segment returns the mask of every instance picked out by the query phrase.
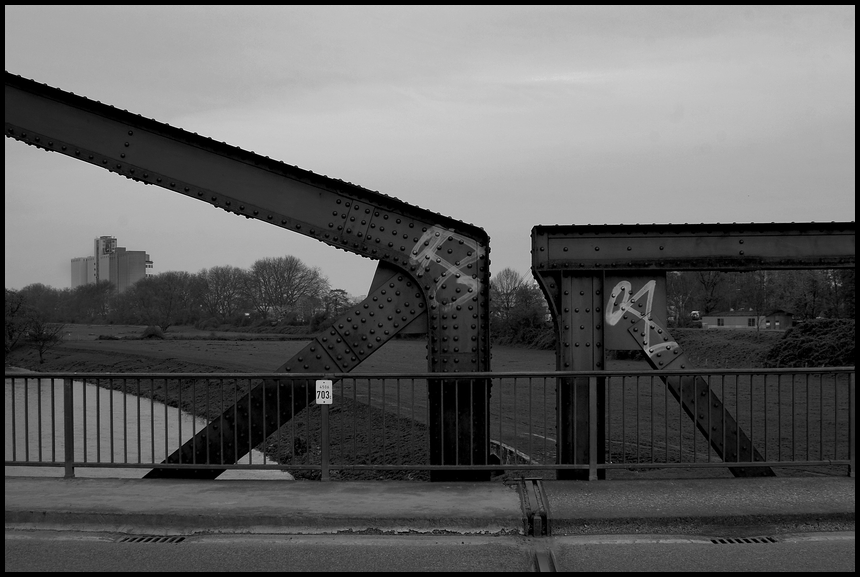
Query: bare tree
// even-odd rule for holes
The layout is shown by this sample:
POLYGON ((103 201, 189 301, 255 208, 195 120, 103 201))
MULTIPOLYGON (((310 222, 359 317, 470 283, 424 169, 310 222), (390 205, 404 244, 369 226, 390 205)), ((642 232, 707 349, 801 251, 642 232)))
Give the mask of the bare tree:
POLYGON ((52 321, 57 321, 58 311, 58 307, 60 299, 60 291, 41 283, 36 283, 25 286, 20 290, 20 294, 27 304, 28 308, 38 313, 42 318, 52 321))
POLYGON ((326 318, 336 318, 345 312, 347 308, 351 306, 353 300, 345 290, 341 289, 330 289, 324 299, 326 318))
POLYGON ((5 289, 5 355, 7 355, 21 343, 26 335, 28 329, 29 317, 27 309, 23 295, 18 291, 10 289, 5 289))
POLYGON ((27 340, 38 352, 40 365, 44 363, 44 354, 62 341, 65 325, 60 323, 51 323, 43 321, 41 315, 34 315, 30 318, 27 336, 27 340))
POLYGON ((841 305, 842 305, 840 316, 842 318, 854 318, 856 313, 856 286, 855 282, 856 272, 854 268, 849 269, 841 269, 835 272, 839 280, 839 285, 842 297, 841 305))
POLYGON ((748 284, 750 291, 748 298, 749 307, 755 312, 756 321, 756 331, 761 330, 764 317, 770 310, 772 306, 772 293, 773 284, 770 271, 762 270, 748 272, 748 284))
POLYGON ((258 312, 265 317, 275 314, 279 317, 294 312, 301 299, 321 299, 329 289, 328 281, 322 274, 319 268, 306 266, 299 258, 293 256, 266 258, 258 260, 253 264, 245 280, 245 294, 258 312))
POLYGON ((824 315, 828 318, 848 318, 847 311, 853 307, 850 301, 853 297, 853 270, 845 270, 830 269, 822 271, 823 275, 825 288, 825 296, 824 315), (846 288, 847 284, 851 288, 846 288))
POLYGON ((509 319, 512 312, 517 303, 517 297, 518 291, 527 284, 521 274, 510 268, 505 268, 496 275, 491 278, 490 285, 490 303, 491 315, 500 321, 505 322, 509 319))
POLYGON ((540 337, 547 327, 547 311, 545 299, 537 283, 528 280, 512 269, 506 268, 490 279, 490 331, 495 342, 500 343, 532 345, 540 337))
POLYGON ((244 291, 245 279, 248 273, 242 269, 231 266, 217 266, 208 270, 204 269, 198 274, 203 284, 201 302, 203 309, 208 315, 224 321, 236 315, 239 311, 244 298, 244 291))
POLYGON ((697 277, 702 289, 702 293, 701 306, 703 315, 707 315, 717 310, 721 299, 719 289, 724 280, 724 274, 718 271, 701 271, 697 273, 697 277))
POLYGON ((105 319, 110 311, 109 302, 116 286, 108 281, 101 281, 97 283, 82 285, 70 290, 66 295, 66 307, 64 320, 75 322, 90 322, 105 319))
POLYGON ((198 316, 199 296, 201 292, 199 277, 183 271, 181 272, 165 272, 158 275, 148 276, 135 283, 129 290, 125 291, 116 302, 131 310, 126 313, 140 324, 155 325, 166 331, 170 326, 195 322, 198 316))
POLYGON ((695 280, 692 273, 680 271, 669 271, 666 276, 667 286, 666 291, 667 295, 667 305, 674 311, 676 316, 675 323, 680 327, 690 326, 690 318, 689 313, 691 309, 689 305, 692 299, 695 288, 695 280))

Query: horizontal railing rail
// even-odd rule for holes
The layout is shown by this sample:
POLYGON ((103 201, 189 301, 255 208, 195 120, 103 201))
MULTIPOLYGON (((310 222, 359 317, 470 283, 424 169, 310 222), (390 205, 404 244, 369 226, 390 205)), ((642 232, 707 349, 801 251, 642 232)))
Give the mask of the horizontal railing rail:
MULTIPOLYGON (((76 468, 267 470, 286 471, 303 478, 383 478, 422 479, 432 470, 464 469, 551 476, 558 470, 586 470, 594 480, 598 470, 645 470, 658 468, 801 467, 854 476, 855 451, 854 366, 806 369, 720 369, 669 371, 598 371, 474 373, 151 373, 5 372, 5 466, 63 467, 65 476, 72 477, 76 468), (486 404, 488 444, 483 455, 459 455, 457 447, 442 447, 441 463, 430 465, 428 386, 456 386, 478 380, 491 382, 489 399, 468 399, 486 404), (220 462, 194 452, 189 460, 167 463, 165 459, 262 382, 278 382, 275 394, 308 394, 296 412, 250 410, 244 421, 249 431, 233 429, 208 439, 218 449, 235 442, 276 413, 273 433, 239 462, 220 462), (701 379, 757 450, 754 462, 722 457, 714 447, 743 454, 728 438, 723 422, 698 427, 668 389, 664 379, 678 378, 682 392, 686 376, 701 379), (588 386, 591 392, 588 425, 590 449, 584 462, 559 462, 557 386, 588 386), (332 380, 334 397, 331 405, 316 404, 313 395, 315 380, 332 380), (602 423, 602 437, 594 428, 602 423)), ((455 429, 455 438, 476 432, 455 429)))

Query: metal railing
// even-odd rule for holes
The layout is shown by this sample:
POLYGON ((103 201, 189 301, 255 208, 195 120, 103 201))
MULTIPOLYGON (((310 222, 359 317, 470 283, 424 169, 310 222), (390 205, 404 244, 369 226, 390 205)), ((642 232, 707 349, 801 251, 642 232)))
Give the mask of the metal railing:
MULTIPOLYGON (((489 442, 483 456, 444 455, 458 448, 443 447, 442 461, 458 465, 430 465, 428 391, 441 374, 217 374, 5 373, 5 466, 63 467, 68 478, 80 467, 116 468, 273 469, 308 478, 377 478, 424 479, 430 470, 471 469, 550 477, 561 470, 587 470, 590 479, 596 479, 598 470, 642 470, 658 468, 724 468, 731 466, 816 467, 827 473, 855 475, 854 367, 808 369, 557 372, 535 373, 460 373, 444 375, 462 384, 477 380, 491 381, 491 398, 477 400, 485 405, 489 442), (248 393, 251 388, 267 380, 277 380, 278 390, 306 394, 298 410, 278 418, 275 432, 239 463, 213 463, 204 456, 164 465, 163 460, 248 393), (723 460, 713 446, 721 444, 702 432, 668 389, 664 379, 676 377, 679 383, 702 379, 756 449, 755 461, 723 460), (583 462, 557 462, 559 410, 555 393, 559 386, 589 386, 589 410, 572 416, 588 414, 589 449, 583 462), (296 388, 315 379, 334 380, 333 405, 317 405, 313 397, 313 387, 296 388), (603 420, 603 451, 593 428, 603 420)), ((246 433, 235 429, 208 441, 224 447, 246 433)), ((247 417, 248 431, 263 415, 247 417)), ((707 431, 727 431, 715 423, 707 431)), ((457 437, 475 432, 455 430, 457 437)))

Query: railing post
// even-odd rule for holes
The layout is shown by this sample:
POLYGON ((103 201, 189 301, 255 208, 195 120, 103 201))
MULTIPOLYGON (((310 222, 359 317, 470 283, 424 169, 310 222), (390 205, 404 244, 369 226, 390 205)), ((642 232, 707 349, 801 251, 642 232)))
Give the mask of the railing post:
POLYGON ((65 449, 64 462, 64 478, 75 478, 73 462, 74 462, 74 414, 73 383, 72 379, 66 378, 64 381, 64 445, 65 449))
POLYGON ((855 478, 855 458, 856 444, 855 440, 856 422, 855 395, 855 371, 850 372, 849 395, 849 451, 850 455, 849 476, 855 478))
POLYGON ((321 404, 321 430, 320 434, 321 444, 321 481, 330 481, 329 466, 329 404, 321 404))
POLYGON ((589 385, 589 467, 588 480, 593 481, 598 480, 597 464, 598 460, 597 451, 598 428, 597 407, 598 403, 597 398, 597 377, 592 375, 588 377, 589 385))

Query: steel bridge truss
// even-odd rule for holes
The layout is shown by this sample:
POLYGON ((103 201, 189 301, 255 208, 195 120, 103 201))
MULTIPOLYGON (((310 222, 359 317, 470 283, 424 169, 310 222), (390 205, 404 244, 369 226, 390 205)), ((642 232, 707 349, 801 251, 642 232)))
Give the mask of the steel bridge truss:
MULTIPOLYGON (((486 402, 490 394, 489 382, 456 380, 454 373, 489 371, 489 238, 482 229, 346 182, 323 176, 6 72, 5 77, 5 137, 82 161, 133 180, 177 192, 245 218, 255 219, 316 239, 337 248, 380 261, 367 298, 336 321, 335 325, 276 370, 287 373, 350 372, 397 334, 422 331, 428 335, 428 368, 441 377, 428 383, 431 441, 431 465, 485 465, 488 444, 486 402)), ((257 387, 168 458, 167 462, 190 461, 191 454, 208 455, 212 462, 234 462, 275 432, 274 426, 308 405, 314 382, 298 388, 282 387, 274 380, 257 387), (239 442, 222 450, 213 439, 236 431, 239 442), (263 401, 278 398, 281 405, 263 401)), ((188 476, 212 479, 224 471, 215 469, 188 471, 163 468, 151 471, 147 477, 188 476)), ((433 471, 434 480, 489 479, 488 471, 433 471)))
MULTIPOLYGON (((640 350, 654 370, 692 369, 688 357, 666 329, 666 275, 668 271, 734 271, 780 269, 826 269, 855 267, 854 223, 839 223, 537 226, 532 229, 532 270, 549 304, 557 336, 557 370, 606 370, 607 350, 640 350)), ((732 416, 702 377, 665 376, 663 381, 723 462, 764 460, 732 416)), ((557 387, 559 464, 588 464, 590 446, 597 447, 599 462, 604 462, 605 424, 597 423, 598 438, 593 445, 589 436, 589 379, 561 379, 557 387)), ((729 467, 734 476, 773 476, 770 467, 729 467)), ((605 380, 601 379, 597 388, 597 419, 604 420, 605 380)), ((588 479, 588 471, 557 470, 558 478, 588 479)))
MULTIPOLYGON (((462 469, 431 471, 432 480, 488 480, 489 471, 468 470, 469 465, 487 465, 490 381, 457 378, 457 373, 489 372, 489 238, 482 229, 346 182, 324 176, 5 72, 5 126, 7 138, 76 159, 136 181, 180 193, 242 217, 262 221, 379 262, 368 296, 275 371, 294 374, 350 372, 399 333, 427 333, 428 370, 440 377, 428 382, 430 465, 462 465, 462 469)), ((829 224, 592 226, 539 226, 532 229, 533 271, 549 303, 558 336, 557 367, 561 370, 605 369, 607 349, 640 349, 654 369, 691 368, 685 354, 665 329, 665 273, 671 270, 738 270, 792 268, 842 268, 854 266, 854 223, 829 224)), ((298 386, 283 387, 276 379, 262 382, 170 456, 165 462, 234 463, 312 402, 314 383, 309 379, 298 386), (221 438, 237 440, 222 446, 221 438)), ((666 384, 704 433, 704 423, 726 423, 713 447, 726 462, 759 459, 744 433, 702 380, 666 378, 666 384), (695 414, 693 396, 708 397, 708 413, 695 414), (741 447, 737 455, 726 447, 741 447)), ((588 463, 588 385, 568 378, 559 383, 559 463, 588 463)), ((216 478, 224 469, 181 469, 164 467, 151 470, 146 477, 216 478)), ((772 475, 770 468, 731 469, 742 475, 772 475)), ((559 478, 580 478, 580 471, 559 470, 559 478)))

